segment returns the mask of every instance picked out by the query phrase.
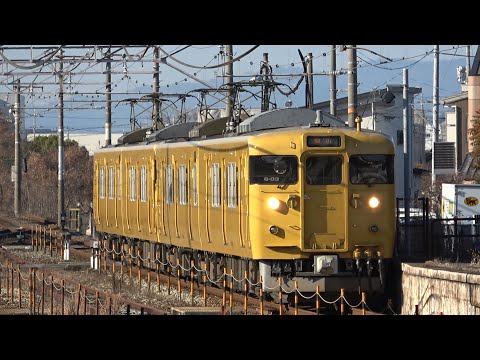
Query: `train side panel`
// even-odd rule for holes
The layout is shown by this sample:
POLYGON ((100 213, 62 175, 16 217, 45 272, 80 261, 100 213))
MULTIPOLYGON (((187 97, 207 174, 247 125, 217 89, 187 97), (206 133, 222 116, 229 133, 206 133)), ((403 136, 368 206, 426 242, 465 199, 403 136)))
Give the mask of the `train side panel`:
MULTIPOLYGON (((252 254, 254 259, 293 259, 305 256, 301 251, 301 243, 303 239, 302 230, 302 210, 300 206, 301 188, 301 182, 299 176, 300 170, 297 174, 296 182, 289 184, 277 184, 273 178, 273 184, 269 183, 271 179, 267 176, 261 184, 249 184, 249 232, 252 245, 252 254), (280 203, 279 210, 272 210, 269 206, 270 199, 277 199, 280 203), (275 226, 279 229, 277 234, 272 234, 269 230, 271 226, 275 226)), ((249 147, 249 157, 280 155, 296 158, 297 169, 301 168, 299 161, 301 153, 301 140, 296 133, 286 132, 273 135, 265 134, 250 138, 249 147)), ((249 163, 249 171, 253 169, 249 163)))
POLYGON ((248 241, 247 224, 248 206, 245 200, 248 194, 238 192, 246 189, 244 168, 240 167, 245 165, 247 151, 246 140, 238 141, 222 139, 203 143, 198 148, 198 187, 199 191, 198 220, 203 250, 223 254, 230 254, 243 257, 251 257, 251 252, 248 241))

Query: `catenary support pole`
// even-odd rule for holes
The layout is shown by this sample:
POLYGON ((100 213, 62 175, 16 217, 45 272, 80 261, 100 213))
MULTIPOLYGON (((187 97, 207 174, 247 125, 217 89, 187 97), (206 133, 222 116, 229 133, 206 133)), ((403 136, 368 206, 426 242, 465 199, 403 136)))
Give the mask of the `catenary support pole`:
MULTIPOLYGON (((111 145, 111 62, 107 61, 106 64, 106 68, 105 72, 106 76, 106 91, 105 95, 106 99, 105 115, 105 146, 111 145)), ((111 53, 110 48, 107 51, 105 58, 109 60, 111 59, 111 53)))
POLYGON ((432 186, 435 183, 436 177, 434 169, 435 155, 434 147, 435 143, 439 141, 439 122, 438 118, 439 104, 439 45, 434 45, 434 58, 433 81, 433 107, 432 111, 433 115, 432 123, 433 127, 432 145, 432 186))
POLYGON ((63 108, 64 104, 63 97, 63 51, 60 51, 57 74, 59 83, 58 105, 59 109, 58 137, 58 185, 57 224, 60 231, 63 231, 64 221, 65 217, 64 212, 64 127, 63 129, 64 123, 63 119, 64 113, 63 108))
POLYGON ((330 114, 334 116, 336 116, 336 45, 331 45, 330 64, 330 98, 330 114))
POLYGON ((15 125, 15 157, 14 170, 15 174, 14 191, 14 213, 16 218, 20 217, 21 208, 21 173, 20 160, 21 156, 20 131, 20 123, 21 119, 20 115, 20 80, 17 80, 16 86, 14 111, 15 125))
POLYGON ((356 45, 347 45, 348 69, 348 127, 355 127, 355 119, 357 116, 357 62, 356 45))

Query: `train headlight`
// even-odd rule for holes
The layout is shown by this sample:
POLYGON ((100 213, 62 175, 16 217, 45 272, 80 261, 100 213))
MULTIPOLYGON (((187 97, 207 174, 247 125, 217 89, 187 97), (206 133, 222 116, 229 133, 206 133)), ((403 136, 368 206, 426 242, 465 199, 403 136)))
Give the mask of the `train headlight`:
POLYGON ((268 206, 273 210, 278 210, 280 206, 280 201, 276 198, 273 197, 268 200, 268 206))
POLYGON ((380 203, 379 199, 376 197, 374 196, 369 199, 368 203, 371 208, 377 208, 380 203))

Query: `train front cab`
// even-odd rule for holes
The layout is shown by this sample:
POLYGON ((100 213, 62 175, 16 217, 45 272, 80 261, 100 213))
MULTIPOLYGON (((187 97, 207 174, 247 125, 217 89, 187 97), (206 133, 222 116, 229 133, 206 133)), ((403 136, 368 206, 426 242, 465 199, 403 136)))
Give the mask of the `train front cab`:
POLYGON ((277 278, 282 277, 284 290, 292 291, 296 280, 300 291, 307 293, 316 291, 318 285, 321 292, 338 294, 341 287, 348 292, 364 291, 381 293, 384 289, 387 269, 390 265, 395 230, 394 221, 393 149, 381 136, 371 145, 364 143, 355 150, 346 152, 346 137, 342 134, 335 136, 307 136, 305 150, 300 156, 298 171, 300 190, 299 196, 289 196, 288 209, 295 211, 294 202, 298 201, 297 207, 300 218, 300 257, 292 260, 260 260, 260 273, 266 281, 265 291, 279 283, 277 278))

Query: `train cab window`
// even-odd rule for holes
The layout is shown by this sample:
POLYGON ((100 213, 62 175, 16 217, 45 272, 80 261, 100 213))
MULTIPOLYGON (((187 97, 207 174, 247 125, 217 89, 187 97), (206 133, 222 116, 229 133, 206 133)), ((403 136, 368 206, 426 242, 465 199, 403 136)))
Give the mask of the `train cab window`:
POLYGON ((220 164, 216 163, 215 163, 213 164, 212 165, 211 171, 212 191, 212 207, 220 207, 221 201, 221 185, 220 168, 220 164))
POLYGON ((298 179, 298 160, 296 156, 275 156, 268 155, 264 156, 249 156, 249 176, 250 184, 280 184, 284 185, 297 183, 298 179))
POLYGON ((237 188, 238 174, 237 170, 236 163, 232 162, 228 163, 227 170, 227 205, 229 208, 233 208, 237 207, 237 188))
POLYGON ((198 206, 198 195, 197 176, 197 169, 196 164, 193 164, 192 171, 192 184, 193 200, 193 204, 195 207, 198 206))
POLYGON ((394 160, 393 155, 354 155, 350 157, 349 163, 350 181, 353 184, 394 184, 394 160))
POLYGON ((119 165, 117 168, 117 196, 118 200, 120 200, 122 195, 121 180, 121 168, 119 165))
POLYGON ((342 157, 338 156, 314 156, 306 159, 306 183, 310 185, 331 185, 340 184, 342 181, 342 157))
POLYGON ((108 198, 110 199, 114 199, 114 183, 115 177, 114 172, 114 168, 113 166, 109 166, 108 171, 108 198))
POLYGON ((179 194, 179 204, 181 205, 185 205, 188 203, 187 182, 188 177, 187 176, 187 170, 186 165, 180 165, 179 167, 178 174, 179 186, 178 190, 179 194))
POLYGON ((101 166, 99 172, 100 172, 99 177, 99 195, 100 199, 104 199, 105 197, 105 167, 103 166, 101 166))
POLYGON ((165 196, 165 200, 166 204, 172 204, 173 202, 173 169, 171 165, 168 165, 165 169, 165 187, 166 191, 165 196))
POLYGON ((145 165, 142 165, 140 169, 140 201, 142 202, 146 202, 147 200, 147 169, 145 165))
POLYGON ((130 166, 129 171, 129 198, 131 202, 136 201, 136 170, 135 166, 130 166))

